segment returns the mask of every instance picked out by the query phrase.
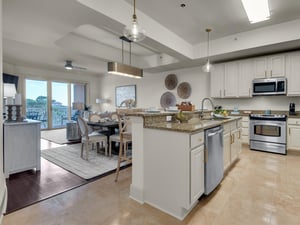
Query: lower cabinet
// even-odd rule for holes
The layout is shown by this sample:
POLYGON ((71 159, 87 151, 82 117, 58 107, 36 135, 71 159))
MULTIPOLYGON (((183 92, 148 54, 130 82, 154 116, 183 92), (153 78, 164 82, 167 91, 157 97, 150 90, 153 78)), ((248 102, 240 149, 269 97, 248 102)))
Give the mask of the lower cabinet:
POLYGON ((235 161, 238 157, 240 152, 241 146, 241 133, 240 129, 236 129, 231 132, 231 145, 230 158, 230 162, 231 162, 235 161))
POLYGON ((241 126, 242 126, 241 129, 242 129, 241 134, 241 140, 243 144, 248 144, 249 146, 249 116, 244 116, 242 117, 241 126))
POLYGON ((196 202, 199 198, 204 192, 204 145, 200 145, 202 146, 196 148, 191 151, 190 167, 191 175, 191 183, 190 187, 191 199, 190 198, 191 203, 196 202))
POLYGON ((226 170, 230 165, 230 160, 231 156, 230 158, 231 150, 231 136, 230 131, 229 133, 225 133, 223 139, 224 137, 223 141, 224 149, 223 155, 224 165, 224 170, 226 170))
POLYGON ((242 146, 242 137, 241 133, 242 129, 240 125, 241 125, 241 120, 236 120, 238 121, 229 122, 225 124, 224 125, 224 135, 223 137, 224 153, 223 157, 224 161, 224 171, 228 169, 233 162, 238 159, 242 146))
POLYGON ((299 150, 300 150, 300 119, 295 119, 291 118, 293 119, 288 119, 288 130, 287 141, 287 145, 288 149, 299 150))

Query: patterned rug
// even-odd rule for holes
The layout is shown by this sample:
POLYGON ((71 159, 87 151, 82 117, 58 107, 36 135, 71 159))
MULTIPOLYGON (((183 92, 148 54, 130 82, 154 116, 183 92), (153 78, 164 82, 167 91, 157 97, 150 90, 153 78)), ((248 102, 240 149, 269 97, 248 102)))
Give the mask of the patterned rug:
MULTIPOLYGON (((97 153, 95 149, 89 152, 89 160, 82 159, 80 156, 80 152, 81 144, 72 144, 74 145, 69 145, 61 147, 43 150, 41 152, 41 156, 51 162, 85 179, 90 179, 101 175, 108 172, 115 170, 117 165, 117 160, 118 158, 115 154, 111 157, 105 156, 104 153, 97 153)), ((121 166, 127 165, 123 163, 121 166)))

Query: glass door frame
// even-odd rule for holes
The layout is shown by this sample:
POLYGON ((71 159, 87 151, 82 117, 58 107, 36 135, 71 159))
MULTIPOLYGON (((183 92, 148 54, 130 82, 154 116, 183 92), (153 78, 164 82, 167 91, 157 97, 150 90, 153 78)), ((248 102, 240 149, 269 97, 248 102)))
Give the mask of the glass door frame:
POLYGON ((63 127, 57 128, 53 128, 52 119, 52 82, 62 83, 66 83, 68 86, 68 114, 68 120, 71 120, 72 112, 72 108, 71 89, 71 85, 74 84, 80 84, 85 85, 84 95, 85 97, 85 104, 88 102, 89 98, 88 94, 89 92, 89 84, 88 82, 76 81, 72 81, 49 79, 44 79, 40 77, 35 77, 27 76, 29 77, 24 77, 23 82, 24 97, 25 101, 25 106, 23 109, 23 114, 24 112, 25 114, 27 105, 26 104, 26 97, 27 99, 26 92, 26 80, 46 81, 47 83, 47 109, 48 113, 47 124, 47 128, 41 130, 43 130, 59 129, 63 127))

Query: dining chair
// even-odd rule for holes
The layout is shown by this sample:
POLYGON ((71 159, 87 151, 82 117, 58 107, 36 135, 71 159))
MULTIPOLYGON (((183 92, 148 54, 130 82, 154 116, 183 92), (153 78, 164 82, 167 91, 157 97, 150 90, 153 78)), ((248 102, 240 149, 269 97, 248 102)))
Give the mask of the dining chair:
POLYGON ((96 144, 97 152, 99 149, 100 142, 105 148, 105 155, 107 155, 107 137, 104 135, 96 131, 89 133, 89 131, 87 123, 83 118, 79 116, 78 119, 78 124, 80 129, 81 135, 81 144, 82 142, 81 149, 81 156, 83 159, 83 151, 85 147, 86 155, 86 160, 88 160, 88 156, 90 148, 90 145, 96 144))
MULTIPOLYGON (((118 114, 119 124, 119 138, 114 139, 119 141, 119 150, 117 166, 116 173, 115 182, 117 182, 120 169, 120 166, 122 162, 126 161, 130 163, 132 163, 132 157, 127 155, 128 143, 132 142, 132 135, 131 122, 129 118, 124 115, 122 115, 118 114)), ((111 138, 110 140, 110 155, 111 153, 111 138)))

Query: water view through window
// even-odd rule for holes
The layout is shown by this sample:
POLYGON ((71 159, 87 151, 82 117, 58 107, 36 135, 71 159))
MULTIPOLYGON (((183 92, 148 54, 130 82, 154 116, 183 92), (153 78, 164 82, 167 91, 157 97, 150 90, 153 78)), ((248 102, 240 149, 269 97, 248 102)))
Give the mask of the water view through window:
POLYGON ((30 119, 39 120, 41 121, 41 129, 54 128, 61 128, 66 127, 66 123, 70 120, 76 120, 78 115, 80 115, 81 112, 71 107, 73 103, 80 103, 85 104, 86 84, 67 83, 61 82, 50 82, 49 84, 51 88, 51 95, 47 88, 48 84, 47 81, 35 80, 26 79, 26 117, 30 119), (51 109, 50 113, 47 109, 51 109))

